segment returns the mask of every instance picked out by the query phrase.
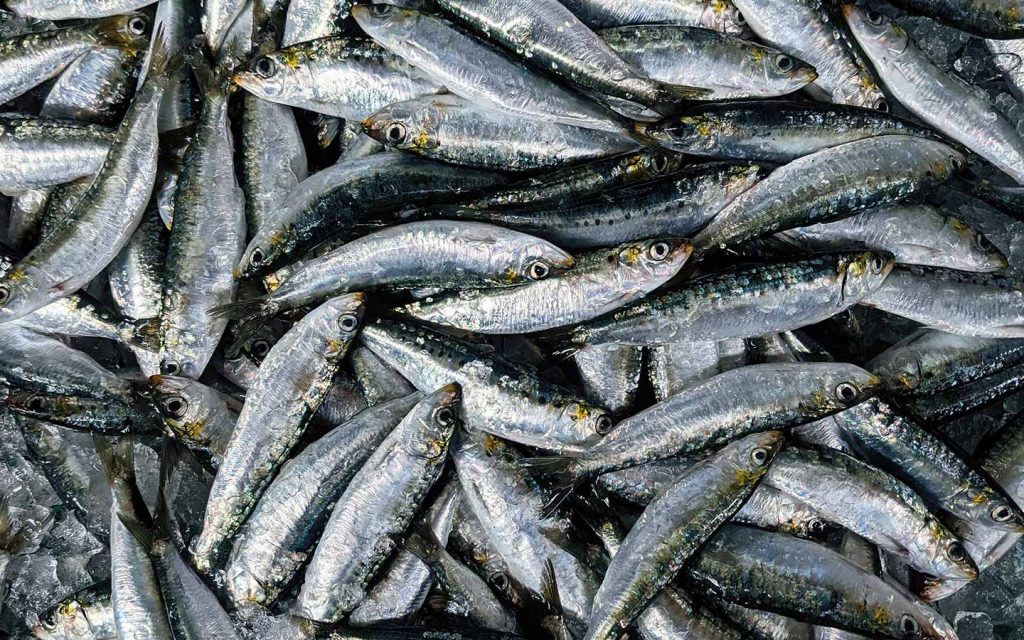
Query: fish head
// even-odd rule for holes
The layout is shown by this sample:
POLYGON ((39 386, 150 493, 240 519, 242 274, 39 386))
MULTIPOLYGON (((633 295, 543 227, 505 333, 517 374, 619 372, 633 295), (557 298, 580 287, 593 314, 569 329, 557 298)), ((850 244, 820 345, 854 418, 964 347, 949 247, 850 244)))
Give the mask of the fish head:
POLYGON ((37 625, 32 629, 32 636, 41 640, 85 640, 103 635, 105 629, 110 624, 109 595, 105 597, 101 592, 101 586, 87 588, 74 594, 40 614, 37 625))
POLYGON ((214 421, 225 420, 233 421, 242 407, 232 399, 201 383, 188 378, 162 375, 150 376, 149 380, 155 405, 165 424, 175 436, 187 442, 193 442, 201 439, 206 426, 214 421))
POLYGON ((316 335, 325 340, 331 353, 344 353, 359 331, 365 311, 365 294, 357 292, 335 297, 323 303, 308 314, 301 322, 307 325, 312 335, 316 335))
POLYGON ((718 455, 727 460, 735 470, 735 476, 737 484, 751 491, 767 470, 774 457, 781 447, 784 441, 784 434, 780 431, 767 431, 748 435, 727 444, 718 455))
POLYGON ((708 154, 717 148, 719 138, 727 129, 729 125, 724 120, 706 112, 700 105, 693 109, 676 116, 664 122, 648 125, 638 124, 637 127, 641 133, 677 151, 694 154, 708 154))
POLYGON ((812 412, 820 417, 852 407, 872 398, 878 390, 881 380, 874 374, 856 365, 844 363, 821 362, 823 363, 800 363, 800 369, 813 381, 814 389, 810 395, 814 397, 812 412))
POLYGON ((741 11, 729 0, 711 0, 706 3, 701 16, 699 26, 728 34, 733 36, 747 38, 754 35, 741 11))
POLYGON ((495 285, 500 286, 514 285, 542 280, 565 273, 576 265, 576 260, 572 255, 549 242, 526 234, 509 234, 505 232, 493 233, 488 229, 489 239, 480 246, 486 246, 490 254, 491 274, 495 285))
POLYGON ((919 388, 924 380, 924 375, 921 362, 916 349, 909 347, 905 341, 892 346, 867 364, 868 368, 882 379, 883 384, 888 391, 900 395, 910 393, 919 388))
POLYGON ((440 143, 438 128, 444 118, 443 110, 449 105, 449 100, 442 96, 432 96, 425 99, 415 99, 386 106, 363 121, 364 132, 370 137, 383 145, 403 150, 418 152, 439 147, 440 143))
POLYGON ((387 3, 375 3, 370 5, 360 4, 354 6, 351 11, 352 16, 365 33, 375 40, 384 44, 404 39, 411 35, 421 15, 419 11, 387 3))
POLYGON ((403 424, 411 427, 401 431, 405 437, 404 448, 409 454, 426 459, 433 460, 445 455, 454 433, 460 421, 461 387, 455 383, 450 383, 423 398, 403 420, 403 424))
POLYGON ((299 47, 291 47, 256 57, 247 64, 236 71, 232 77, 232 82, 260 98, 284 104, 300 104, 310 88, 315 86, 310 63, 310 55, 306 50, 299 47))
POLYGON ((241 280, 248 280, 256 278, 269 272, 296 248, 296 241, 294 230, 290 225, 274 228, 269 224, 258 231, 246 247, 235 269, 235 278, 241 280))
POLYGON ((959 219, 951 216, 946 216, 940 237, 948 235, 952 240, 948 249, 960 259, 970 264, 974 270, 981 272, 990 272, 1005 269, 1009 265, 1007 257, 985 235, 959 219))
POLYGON ((576 441, 572 444, 586 445, 595 443, 611 432, 614 426, 614 422, 610 414, 606 409, 594 406, 582 400, 574 400, 567 403, 562 410, 562 421, 569 425, 576 441))
POLYGON ((857 301, 878 289, 883 283, 895 264, 894 256, 884 252, 866 251, 841 255, 838 260, 837 275, 841 284, 841 297, 844 302, 849 304, 857 301))
POLYGON ((817 79, 817 73, 813 66, 794 57, 778 51, 752 47, 750 53, 757 75, 762 76, 774 86, 783 88, 786 93, 797 91, 817 79))
POLYGON ((889 56, 903 53, 909 45, 909 36, 903 28, 893 22, 890 18, 875 10, 851 4, 845 4, 842 9, 847 23, 855 38, 871 59, 876 62, 889 56))
MULTIPOLYGON (((20 318, 43 306, 44 299, 47 293, 45 275, 24 259, 13 266, 0 280, 0 323, 20 318)), ((61 295, 61 284, 56 284, 50 287, 53 299, 61 295)))
POLYGON ((627 243, 607 251, 607 262, 621 269, 635 273, 638 280, 664 282, 676 275, 682 268, 692 254, 693 246, 689 240, 681 238, 655 238, 627 243))

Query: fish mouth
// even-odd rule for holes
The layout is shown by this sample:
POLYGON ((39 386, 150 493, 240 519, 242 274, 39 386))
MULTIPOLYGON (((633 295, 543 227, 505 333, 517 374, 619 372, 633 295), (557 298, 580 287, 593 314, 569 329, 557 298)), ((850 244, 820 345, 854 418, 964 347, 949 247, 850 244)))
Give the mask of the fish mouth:
POLYGON ((818 78, 818 74, 816 70, 812 67, 802 68, 797 74, 795 78, 808 84, 812 83, 818 78))

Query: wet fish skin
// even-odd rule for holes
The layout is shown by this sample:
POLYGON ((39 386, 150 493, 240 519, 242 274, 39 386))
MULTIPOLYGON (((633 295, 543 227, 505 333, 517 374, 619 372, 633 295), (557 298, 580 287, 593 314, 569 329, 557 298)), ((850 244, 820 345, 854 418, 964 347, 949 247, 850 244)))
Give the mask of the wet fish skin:
POLYGON ((134 94, 135 78, 143 58, 144 50, 105 47, 91 51, 69 65, 52 86, 40 111, 40 115, 58 118, 69 118, 79 121, 112 126, 116 126, 123 117, 134 94))
POLYGON ((896 4, 912 13, 925 15, 942 23, 980 37, 1004 39, 1019 38, 1024 37, 1024 4, 1017 2, 1002 2, 994 3, 983 0, 899 0, 896 4))
POLYGON ((962 153, 937 140, 900 134, 877 136, 829 147, 799 158, 777 169, 764 180, 739 196, 719 212, 711 222, 693 238, 698 250, 727 247, 771 233, 843 217, 861 210, 895 203, 922 189, 948 180, 963 166, 965 158, 962 153))
POLYGON ((334 36, 297 44, 259 57, 234 73, 233 82, 260 98, 333 116, 360 121, 390 104, 437 93, 441 88, 440 84, 426 78, 400 58, 369 39, 334 36))
POLYGON ((468 342, 417 325, 393 320, 378 319, 363 328, 360 337, 362 343, 422 391, 454 381, 462 387, 462 416, 469 427, 484 430, 516 442, 558 451, 576 451, 598 442, 612 428, 612 421, 603 408, 593 407, 574 393, 543 380, 531 369, 492 355, 490 351, 468 342))
POLYGON ((783 95, 798 91, 817 77, 813 67, 774 49, 739 38, 700 28, 656 24, 619 27, 598 32, 602 39, 625 60, 645 72, 653 79, 672 84, 694 86, 709 90, 710 94, 699 96, 698 100, 723 100, 743 98, 765 98, 783 95))
POLYGON ((622 132, 627 125, 588 98, 533 71, 520 61, 467 33, 441 17, 409 9, 380 4, 371 6, 360 5, 353 8, 352 15, 367 34, 452 93, 467 99, 476 105, 506 111, 524 118, 536 118, 568 125, 611 132, 622 132))
POLYGON ((143 83, 117 133, 101 169, 72 212, 0 281, 0 322, 15 319, 74 292, 90 281, 120 252, 141 220, 151 193, 155 176, 158 145, 156 121, 160 98, 167 79, 169 61, 158 43, 147 81, 143 83))
POLYGON ((518 207, 487 208, 445 207, 409 214, 415 216, 478 221, 507 226, 545 238, 565 248, 591 248, 609 246, 661 236, 690 237, 707 224, 724 207, 768 175, 768 168, 753 164, 710 163, 693 165, 659 179, 578 199, 572 198, 567 202, 555 201, 518 207))
POLYGON ((634 150, 642 145, 628 135, 559 124, 534 118, 525 119, 505 112, 486 109, 450 94, 442 94, 388 105, 362 121, 365 133, 386 146, 455 164, 488 169, 518 172, 552 168, 634 150))
POLYGON ((103 584, 81 590, 41 613, 38 625, 31 630, 31 637, 41 640, 116 640, 117 634, 109 590, 103 584))
POLYGON ((67 120, 10 114, 0 117, 0 149, 3 153, 3 164, 0 168, 0 189, 8 194, 65 183, 96 173, 102 164, 114 135, 110 129, 99 125, 82 124, 67 120))
POLYGON ((308 176, 307 157, 292 110, 287 106, 265 100, 251 94, 245 94, 242 121, 242 163, 241 182, 245 195, 246 216, 251 234, 257 232, 263 221, 272 215, 271 210, 283 200, 289 191, 308 176), (265 152, 274 149, 274 154, 265 152))
POLYGON ((632 243, 581 255, 576 265, 565 273, 527 283, 521 286, 458 292, 444 296, 432 297, 400 307, 398 312, 426 322, 484 334, 533 333, 587 321, 641 299, 676 276, 686 263, 692 251, 689 241, 672 238, 665 238, 632 243))
POLYGON ((992 56, 992 61, 1005 77, 1011 89, 1019 97, 1024 94, 1024 73, 1018 60, 1024 57, 1024 40, 1020 39, 1007 40, 1001 39, 986 39, 985 43, 992 56))
POLYGON ((875 376, 854 365, 841 363, 775 363, 749 366, 722 373, 623 420, 604 438, 578 455, 529 459, 528 464, 541 472, 556 472, 574 481, 594 475, 714 447, 754 432, 795 426, 844 409, 872 394, 879 381, 875 376))
POLYGON ((226 83, 209 68, 197 65, 197 75, 206 93, 191 142, 184 158, 182 171, 178 178, 174 207, 174 223, 169 236, 160 313, 160 373, 198 379, 205 369, 227 326, 227 320, 210 317, 210 309, 233 301, 237 284, 232 272, 246 244, 245 195, 238 183, 233 164, 234 143, 228 116, 228 91, 226 83))
POLYGON ((6 9, 20 16, 44 20, 94 19, 131 13, 152 3, 154 0, 85 0, 73 3, 69 3, 58 0, 9 0, 5 5, 6 9))
POLYGON ((793 495, 819 512, 827 519, 848 528, 890 552, 895 553, 911 566, 931 577, 922 588, 921 595, 927 599, 930 593, 930 583, 946 580, 974 580, 978 569, 967 553, 962 542, 932 515, 922 499, 908 487, 891 476, 852 457, 830 449, 788 447, 777 456, 765 481, 769 485, 793 495))
POLYGON ((414 388, 403 376, 385 363, 371 351, 364 347, 358 347, 352 351, 350 358, 353 371, 356 382, 369 406, 373 406, 389 400, 405 396, 413 392, 414 388))
POLYGON ((205 0, 201 7, 200 24, 209 53, 215 54, 219 51, 236 19, 241 15, 246 7, 246 0, 205 0))
POLYGON ((878 72, 889 92, 911 112, 927 124, 980 155, 1018 182, 1024 185, 1024 142, 1014 127, 988 99, 960 78, 945 72, 932 63, 902 29, 878 12, 869 12, 851 5, 844 5, 843 10, 852 33, 878 72))
POLYGON ((745 339, 729 339, 720 341, 693 341, 654 345, 648 348, 647 365, 648 377, 654 392, 655 400, 660 402, 685 388, 717 374, 744 364, 754 364, 748 357, 745 339))
POLYGON ((776 0, 738 0, 733 2, 761 41, 813 66, 818 74, 814 84, 821 94, 829 96, 832 102, 888 111, 890 107, 867 66, 847 40, 848 36, 836 26, 836 20, 819 0, 802 0, 795 2, 776 0))
POLYGON ((805 248, 816 250, 832 250, 855 247, 891 253, 898 264, 912 264, 941 267, 974 272, 992 272, 1005 269, 1009 263, 1003 253, 984 236, 961 220, 946 214, 942 210, 926 205, 898 205, 867 210, 848 218, 806 227, 800 227, 783 232, 776 237, 805 248))
POLYGON ((917 321, 931 328, 959 335, 987 338, 1024 338, 1024 324, 1020 318, 1024 309, 1021 285, 1015 278, 994 274, 978 274, 934 267, 902 265, 895 267, 881 286, 861 300, 862 304, 917 321), (931 295, 939 286, 946 293, 942 296, 931 295), (961 303, 970 298, 970 305, 961 303))
POLYGON ((238 264, 238 277, 248 279, 262 275, 295 259, 314 244, 369 216, 385 216, 401 204, 412 205, 433 202, 444 202, 463 197, 469 197, 486 188, 504 182, 504 176, 486 171, 477 171, 421 159, 404 154, 375 154, 368 157, 343 162, 316 173, 297 185, 263 223, 246 248, 238 264))
POLYGON ((317 621, 335 621, 355 608, 365 596, 369 583, 398 545, 397 539, 409 525, 428 491, 440 475, 447 457, 449 443, 457 426, 461 393, 458 385, 451 382, 421 400, 374 452, 349 484, 337 503, 307 570, 294 611, 296 615, 317 621))
POLYGON ((633 621, 661 588, 669 583, 688 559, 747 499, 767 470, 773 457, 782 445, 782 432, 770 431, 736 440, 684 472, 647 507, 614 556, 595 597, 587 640, 619 637, 622 629, 633 621))
POLYGON ((783 612, 815 624, 843 628, 879 637, 904 639, 908 630, 917 629, 921 637, 937 640, 954 640, 957 636, 951 625, 924 604, 881 579, 865 571, 839 554, 813 542, 785 535, 737 525, 725 525, 707 544, 688 571, 687 582, 713 596, 735 603, 783 612), (827 609, 820 606, 823 600, 831 603, 827 609))
POLYGON ((351 294, 327 301, 305 316, 273 347, 260 367, 256 382, 250 389, 210 493, 201 534, 191 544, 194 565, 203 573, 210 572, 223 544, 238 530, 279 467, 305 430, 309 419, 329 390, 331 381, 359 326, 363 311, 363 295, 351 294))
POLYGON ((286 46, 334 35, 338 32, 337 23, 349 15, 353 4, 352 0, 331 0, 327 2, 320 2, 316 0, 296 0, 287 2, 286 18, 282 38, 282 46, 286 46))
POLYGON ((967 456, 940 437, 900 415, 895 408, 877 397, 833 416, 845 439, 861 458, 905 482, 933 508, 943 510, 966 522, 1011 532, 1024 533, 1024 513, 996 483, 973 464, 967 456))
POLYGON ((753 337, 813 324, 841 312, 880 288, 893 268, 892 258, 879 252, 821 254, 791 261, 736 268, 690 281, 678 289, 630 305, 606 318, 595 320, 574 329, 569 339, 575 345, 615 343, 639 346, 697 340, 702 341, 753 337))
POLYGON ((148 379, 153 391, 154 401, 163 421, 166 431, 183 443, 214 470, 220 466, 243 404, 233 397, 201 383, 188 378, 162 375, 153 375, 148 379))
POLYGON ((573 356, 587 400, 598 406, 606 407, 613 415, 620 416, 627 414, 632 411, 639 389, 643 358, 643 350, 635 347, 614 345, 602 345, 580 349, 573 356))
POLYGON ((1018 364, 983 378, 962 385, 942 394, 913 398, 903 404, 903 410, 916 420, 926 424, 939 425, 991 404, 1010 395, 1024 386, 1024 365, 1018 364))
POLYGON ((593 30, 627 25, 666 24, 700 27, 738 36, 748 36, 749 32, 745 19, 731 2, 710 2, 703 0, 659 0, 641 3, 630 2, 626 0, 566 0, 562 3, 593 30))
POLYGON ((847 105, 781 100, 760 100, 756 101, 729 101, 692 105, 659 123, 642 125, 642 133, 659 141, 663 146, 678 152, 724 159, 745 160, 783 164, 826 148, 879 135, 913 135, 925 137, 936 137, 929 130, 881 111, 847 105))
POLYGON ((490 286, 507 287, 511 285, 536 282, 548 282, 574 267, 576 261, 571 255, 548 242, 519 232, 481 223, 440 221, 413 222, 397 225, 363 236, 324 255, 295 265, 283 283, 266 296, 213 310, 218 317, 249 317, 253 315, 270 315, 352 290, 397 289, 420 287, 471 287, 490 286))

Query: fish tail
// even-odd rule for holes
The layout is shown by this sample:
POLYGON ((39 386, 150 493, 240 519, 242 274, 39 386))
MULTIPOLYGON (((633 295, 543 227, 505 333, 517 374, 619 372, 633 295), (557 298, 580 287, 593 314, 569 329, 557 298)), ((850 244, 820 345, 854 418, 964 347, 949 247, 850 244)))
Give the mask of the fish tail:
POLYGON ((129 323, 130 332, 128 337, 131 344, 152 353, 156 353, 159 349, 159 334, 160 322, 158 317, 142 319, 129 323))
POLYGON ((211 318, 247 321, 272 315, 274 311, 273 306, 264 296, 245 300, 235 301, 214 307, 207 313, 211 318))
MULTIPOLYGON (((187 58, 187 64, 191 69, 199 87, 204 95, 219 93, 225 94, 230 91, 232 72, 235 65, 232 61, 219 66, 211 63, 204 49, 194 43, 190 48, 187 58)), ((236 49, 232 48, 227 52, 228 60, 233 61, 241 58, 236 49)))
POLYGON ((102 465, 111 484, 119 486, 125 486, 129 483, 134 484, 135 480, 134 461, 134 447, 130 438, 114 440, 100 436, 94 434, 93 442, 102 465))
POLYGON ((547 557, 541 580, 541 590, 540 595, 554 614, 562 615, 563 609, 558 588, 556 576, 552 560, 547 557))
POLYGON ((23 549, 28 540, 28 536, 26 532, 25 528, 16 529, 11 521, 8 509, 8 502, 6 496, 0 495, 0 549, 10 555, 16 554, 23 549))
POLYGON ((142 86, 143 82, 151 79, 158 82, 166 82, 172 75, 183 67, 184 59, 180 53, 172 53, 162 22, 157 27, 153 37, 152 45, 150 49, 148 62, 146 66, 146 71, 140 77, 138 86, 142 86))
POLYGON ((145 525, 131 515, 118 511, 117 516, 120 521, 145 550, 152 550, 158 538, 153 527, 145 525))
POLYGON ((405 549, 420 559, 426 564, 429 565, 436 561, 439 554, 439 550, 442 546, 436 535, 426 522, 420 522, 414 526, 413 532, 406 538, 405 549))

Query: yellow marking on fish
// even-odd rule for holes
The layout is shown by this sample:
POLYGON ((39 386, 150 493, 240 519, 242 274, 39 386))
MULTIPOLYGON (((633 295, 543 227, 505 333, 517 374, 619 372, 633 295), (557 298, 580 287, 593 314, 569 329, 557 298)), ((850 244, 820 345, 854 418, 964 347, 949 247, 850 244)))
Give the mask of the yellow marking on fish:
POLYGON ((1014 6, 1006 8, 1005 15, 1009 22, 1016 23, 1020 21, 1021 17, 1021 13, 1019 8, 1014 6))
POLYGON ((573 403, 570 408, 570 417, 574 420, 584 420, 590 417, 590 410, 587 406, 580 403, 573 403))
POLYGON ((521 279, 519 274, 513 267, 509 267, 501 274, 500 279, 501 281, 507 284, 513 284, 517 282, 521 279))
POLYGON ((914 377, 906 373, 900 373, 897 378, 900 385, 907 389, 911 389, 916 388, 916 383, 914 377))
POLYGON ((949 168, 944 161, 938 160, 932 166, 934 172, 937 177, 941 178, 945 178, 949 172, 949 168))
POLYGON ((762 470, 751 471, 749 470, 740 468, 735 471, 735 481, 742 487, 746 487, 751 485, 757 483, 763 474, 762 470))
POLYGON ((301 62, 301 58, 297 52, 284 50, 281 54, 282 62, 291 69, 295 69, 299 68, 301 62))
POLYGON ((713 11, 717 14, 721 14, 725 12, 728 7, 727 3, 722 0, 713 0, 711 7, 713 11))
POLYGON ((623 250, 621 254, 625 264, 630 265, 635 264, 641 256, 641 250, 636 246, 630 246, 623 250))
POLYGON ((765 55, 763 50, 759 48, 754 48, 751 53, 751 56, 754 61, 760 63, 764 59, 765 55))
POLYGON ((883 606, 876 605, 872 614, 872 622, 880 629, 885 629, 891 624, 891 619, 887 610, 883 606))
POLYGON ((949 226, 953 229, 957 231, 965 231, 969 229, 966 224, 962 221, 956 218, 949 218, 949 226))
POLYGON ((702 136, 710 136, 713 132, 713 128, 709 122, 703 122, 698 124, 696 128, 697 132, 702 136))
POLYGON ((7 277, 8 281, 13 283, 25 280, 27 277, 27 273, 24 268, 19 266, 14 268, 8 273, 7 277))
POLYGON ((429 133, 426 129, 421 129, 413 141, 413 146, 417 148, 424 149, 428 148, 431 141, 429 133))

